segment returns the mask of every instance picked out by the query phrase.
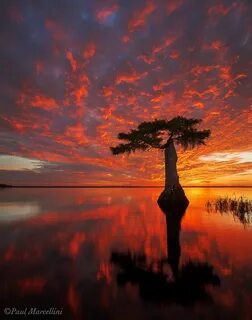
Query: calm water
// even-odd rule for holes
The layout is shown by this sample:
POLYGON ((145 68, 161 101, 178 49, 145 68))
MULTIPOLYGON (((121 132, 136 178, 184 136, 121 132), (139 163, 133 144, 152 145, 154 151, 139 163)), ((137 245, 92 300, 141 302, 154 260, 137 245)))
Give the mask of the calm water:
POLYGON ((61 318, 68 319, 235 319, 252 319, 252 255, 251 251, 252 239, 252 226, 244 225, 230 214, 208 213, 205 207, 206 202, 220 196, 243 196, 252 199, 252 189, 188 188, 185 191, 190 204, 180 223, 169 219, 166 226, 166 217, 159 208, 156 202, 161 189, 12 189, 0 191, 0 293, 1 319, 5 307, 46 309, 51 308, 64 309, 61 318), (177 274, 185 274, 178 284, 174 285, 174 271, 177 267, 177 274), (175 233, 174 237, 167 242, 167 229, 170 234, 175 233), (188 261, 195 267, 188 271, 188 261), (206 267, 203 272, 199 265, 206 267))

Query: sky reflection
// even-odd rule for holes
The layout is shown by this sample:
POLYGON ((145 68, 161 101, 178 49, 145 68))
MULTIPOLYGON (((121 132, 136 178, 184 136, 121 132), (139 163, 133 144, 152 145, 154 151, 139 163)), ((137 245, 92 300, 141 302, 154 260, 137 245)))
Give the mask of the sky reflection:
POLYGON ((0 298, 2 306, 14 301, 16 305, 64 307, 64 318, 89 319, 104 318, 119 319, 123 313, 133 319, 150 319, 154 313, 162 317, 169 315, 175 317, 186 312, 189 319, 202 316, 206 319, 215 319, 217 315, 247 319, 251 316, 249 300, 251 296, 252 277, 251 270, 252 261, 250 244, 252 240, 251 225, 244 229, 241 223, 235 221, 228 215, 208 215, 205 205, 206 201, 219 196, 236 194, 237 196, 244 195, 251 198, 251 189, 196 189, 185 189, 190 204, 181 222, 180 241, 181 250, 180 267, 191 261, 212 265, 221 282, 220 287, 211 287, 207 289, 213 301, 208 305, 198 303, 185 309, 181 305, 172 304, 159 307, 152 305, 146 306, 142 304, 137 285, 129 284, 122 288, 117 285, 116 278, 119 270, 110 262, 111 252, 130 252, 134 254, 141 253, 145 255, 148 262, 160 260, 167 255, 166 219, 156 202, 161 189, 43 189, 6 190, 0 193, 0 203, 10 203, 13 198, 14 207, 18 202, 21 208, 28 203, 37 203, 40 213, 21 220, 14 220, 11 224, 0 221, 0 254, 1 258, 0 265, 0 298))

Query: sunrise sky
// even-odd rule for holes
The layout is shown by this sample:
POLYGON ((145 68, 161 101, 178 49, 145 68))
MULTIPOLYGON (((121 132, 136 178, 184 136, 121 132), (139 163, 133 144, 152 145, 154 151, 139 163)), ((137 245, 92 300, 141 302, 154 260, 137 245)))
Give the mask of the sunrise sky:
POLYGON ((251 95, 252 41, 252 8, 249 0, 221 0, 175 0, 143 1, 137 0, 99 1, 89 0, 17 1, 1 1, 0 36, 1 40, 0 55, 0 183, 57 185, 163 185, 163 156, 162 151, 140 152, 130 156, 112 156, 109 147, 117 143, 117 133, 135 127, 138 123, 159 118, 171 118, 178 115, 203 119, 202 128, 211 129, 212 134, 206 146, 184 152, 178 148, 179 158, 178 168, 182 185, 252 185, 252 99, 251 95))

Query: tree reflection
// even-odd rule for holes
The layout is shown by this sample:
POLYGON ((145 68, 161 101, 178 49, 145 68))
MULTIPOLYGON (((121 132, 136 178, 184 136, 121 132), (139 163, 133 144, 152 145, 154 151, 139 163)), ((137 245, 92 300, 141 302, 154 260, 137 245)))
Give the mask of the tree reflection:
POLYGON ((158 301, 175 302, 185 305, 190 305, 198 301, 211 301, 211 297, 207 290, 207 285, 220 286, 220 279, 214 272, 213 267, 206 262, 190 261, 179 267, 180 255, 181 255, 180 238, 181 222, 189 202, 186 197, 175 206, 174 204, 172 212, 163 202, 157 202, 164 213, 166 218, 167 238, 167 257, 155 262, 149 262, 145 254, 128 252, 112 252, 111 257, 111 262, 120 268, 117 278, 117 284, 123 286, 128 283, 138 284, 140 296, 145 300, 160 302, 158 301), (167 265, 169 266, 172 274, 170 277, 166 269, 167 265))

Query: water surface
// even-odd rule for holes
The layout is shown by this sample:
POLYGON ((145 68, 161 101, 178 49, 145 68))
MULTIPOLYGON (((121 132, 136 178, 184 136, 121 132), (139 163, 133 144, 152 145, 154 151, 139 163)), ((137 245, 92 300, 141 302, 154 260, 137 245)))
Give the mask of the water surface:
POLYGON ((0 296, 1 318, 5 307, 25 308, 30 307, 63 309, 63 319, 224 319, 251 319, 252 283, 252 226, 244 225, 230 214, 209 213, 206 209, 206 202, 220 196, 243 196, 252 199, 252 189, 238 188, 187 188, 185 191, 190 203, 182 219, 179 233, 180 253, 178 260, 179 270, 190 261, 194 263, 207 263, 219 280, 219 285, 205 284, 205 298, 196 297, 190 301, 181 297, 181 292, 175 294, 172 285, 174 278, 170 264, 166 260, 172 249, 168 248, 166 218, 156 202, 161 189, 69 189, 8 189, 0 191, 0 296), (158 274, 160 261, 164 261, 164 271, 171 284, 169 294, 165 296, 155 292, 159 287, 154 287, 152 296, 146 297, 144 290, 148 290, 148 284, 124 277, 124 283, 120 282, 124 270, 112 260, 114 253, 145 257, 144 268, 152 268, 151 272, 158 274))

